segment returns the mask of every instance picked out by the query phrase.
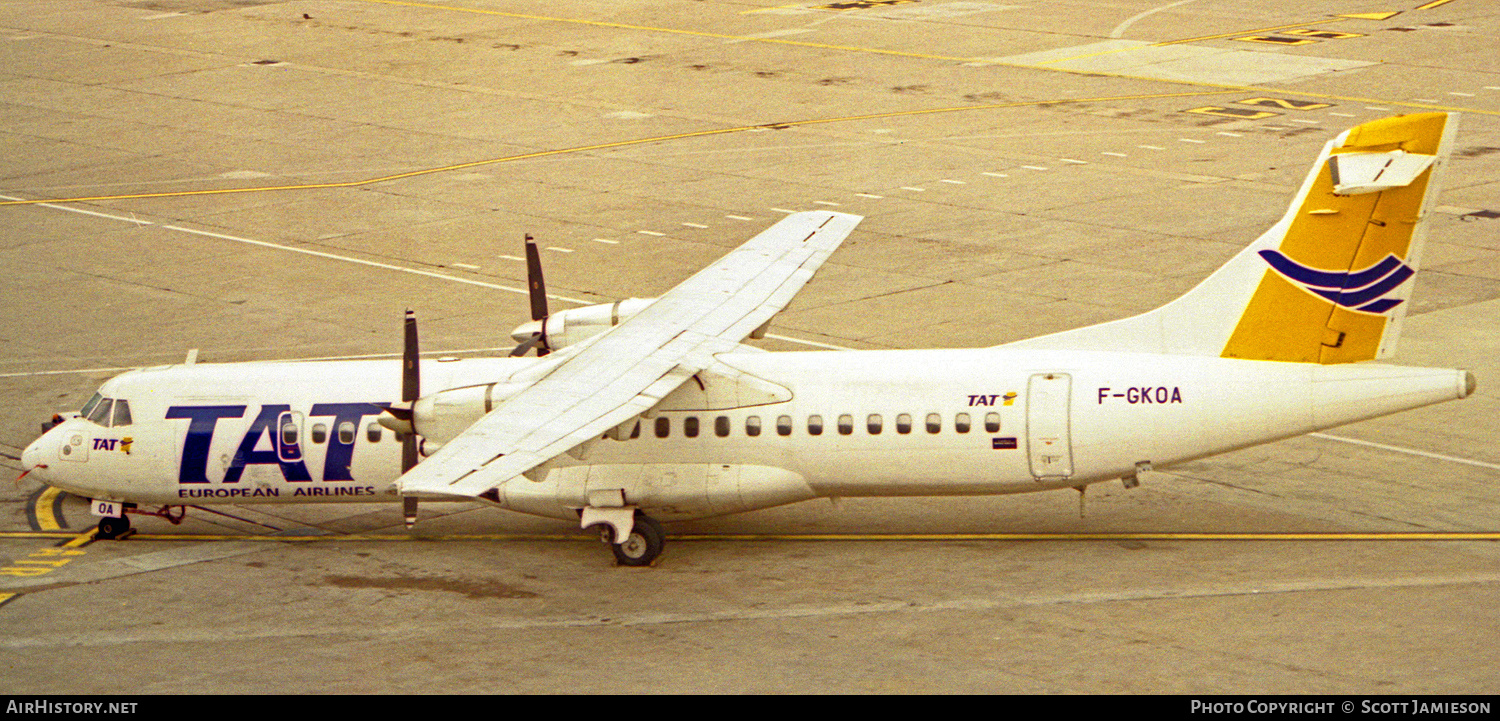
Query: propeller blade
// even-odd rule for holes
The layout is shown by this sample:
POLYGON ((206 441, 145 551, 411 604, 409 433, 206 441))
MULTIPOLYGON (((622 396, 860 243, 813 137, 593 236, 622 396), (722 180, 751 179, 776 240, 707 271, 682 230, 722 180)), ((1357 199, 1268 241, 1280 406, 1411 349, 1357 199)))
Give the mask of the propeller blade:
POLYGON ((540 320, 548 316, 548 305, 539 252, 531 235, 527 234, 525 239, 528 279, 528 286, 532 320, 540 320))
MULTIPOLYGON (((413 403, 420 398, 419 348, 417 325, 415 313, 408 308, 404 323, 404 340, 402 378, 402 401, 409 404, 413 403)), ((406 433, 402 435, 403 444, 402 463, 403 474, 413 468, 418 462, 418 439, 415 433, 406 433)), ((387 409, 394 417, 406 421, 409 426, 411 422, 411 405, 405 411, 406 419, 401 419, 398 411, 387 409)))
POLYGON ((402 470, 403 474, 411 470, 419 462, 418 448, 419 438, 414 434, 403 434, 402 470))
MULTIPOLYGON (((508 356, 513 357, 523 356, 527 353, 541 341, 543 336, 539 333, 533 335, 527 340, 517 346, 508 356)), ((538 354, 543 354, 540 350, 538 354)))
POLYGON ((405 525, 410 530, 415 524, 417 517, 418 499, 413 496, 405 496, 402 498, 403 504, 403 514, 405 525))
POLYGON ((404 324, 404 339, 402 389, 402 401, 409 402, 417 400, 420 396, 419 359, 419 350, 417 324, 414 311, 407 309, 404 324))

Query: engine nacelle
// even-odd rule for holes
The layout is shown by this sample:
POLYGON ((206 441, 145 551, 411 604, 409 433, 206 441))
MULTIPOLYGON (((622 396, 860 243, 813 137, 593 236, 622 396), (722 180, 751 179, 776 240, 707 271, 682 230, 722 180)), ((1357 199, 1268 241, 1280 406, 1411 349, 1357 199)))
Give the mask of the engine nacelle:
POLYGON ((604 332, 638 313, 653 302, 654 298, 630 298, 611 303, 592 305, 555 312, 540 321, 532 321, 517 327, 510 336, 516 342, 521 344, 540 332, 543 336, 546 347, 555 350, 576 344, 604 332))
POLYGON ((425 450, 431 452, 456 437, 500 403, 528 387, 531 383, 495 383, 451 389, 420 398, 412 406, 412 426, 423 439, 425 450))

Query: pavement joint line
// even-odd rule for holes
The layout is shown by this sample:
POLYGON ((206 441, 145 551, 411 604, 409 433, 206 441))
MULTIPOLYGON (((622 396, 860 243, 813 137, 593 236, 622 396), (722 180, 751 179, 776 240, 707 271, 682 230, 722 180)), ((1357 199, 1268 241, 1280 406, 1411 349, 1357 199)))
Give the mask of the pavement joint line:
MULTIPOLYGON (((1114 102, 1125 100, 1160 99, 1244 92, 1237 88, 1226 90, 1202 90, 1174 93, 1159 93, 1077 98, 1063 98, 909 110, 852 116, 810 119, 721 128, 540 151, 429 168, 424 168, 372 178, 349 181, 271 186, 262 186, 57 198, 18 199, 7 197, 0 201, 0 206, 33 205, 52 207, 56 204, 263 192, 352 188, 445 172, 507 162, 736 133, 772 127, 779 129, 943 113, 1030 107, 1075 103, 1114 102)), ((139 223, 134 219, 104 215, 112 219, 139 223)), ((161 226, 171 229, 182 229, 174 226, 161 226)))

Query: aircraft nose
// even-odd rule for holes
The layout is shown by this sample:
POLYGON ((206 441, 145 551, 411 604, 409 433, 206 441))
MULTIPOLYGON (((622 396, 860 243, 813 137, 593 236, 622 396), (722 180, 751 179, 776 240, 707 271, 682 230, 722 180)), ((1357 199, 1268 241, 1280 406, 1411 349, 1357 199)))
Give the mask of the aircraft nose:
POLYGON ((51 446, 52 442, 49 438, 50 434, 45 434, 33 442, 24 449, 21 455, 21 461, 23 468, 23 476, 35 472, 44 479, 48 465, 46 459, 50 457, 46 450, 51 446))

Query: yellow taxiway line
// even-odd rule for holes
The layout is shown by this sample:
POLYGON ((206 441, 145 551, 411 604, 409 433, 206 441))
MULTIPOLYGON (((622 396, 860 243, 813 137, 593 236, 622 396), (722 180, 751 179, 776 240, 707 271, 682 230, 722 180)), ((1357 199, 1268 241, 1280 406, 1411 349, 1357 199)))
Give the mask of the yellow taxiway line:
POLYGON ((37 522, 42 531, 61 531, 61 526, 54 514, 54 505, 62 492, 57 488, 49 486, 43 490, 34 505, 37 522))
POLYGON ((734 133, 923 115, 1075 103, 1085 103, 1201 96, 1234 92, 1238 90, 1220 90, 1038 100, 921 109, 828 118, 809 119, 722 128, 542 151, 422 169, 360 180, 275 186, 266 186, 77 197, 0 201, 0 206, 16 205, 51 204, 246 193, 358 187, 426 175, 515 161, 734 133))
MULTIPOLYGON (((772 534, 704 533, 668 534, 667 539, 673 541, 806 541, 819 542, 920 541, 924 542, 943 541, 1500 541, 1500 532, 1437 531, 1433 532, 1124 532, 962 533, 874 533, 772 534)), ((129 541, 250 541, 299 543, 318 542, 344 542, 597 541, 597 536, 585 533, 553 533, 531 534, 497 533, 423 535, 399 533, 316 535, 258 535, 182 533, 152 534, 135 533, 128 537, 129 541)), ((94 529, 81 534, 66 532, 0 532, 0 539, 73 538, 65 547, 81 545, 93 539, 94 529)))

